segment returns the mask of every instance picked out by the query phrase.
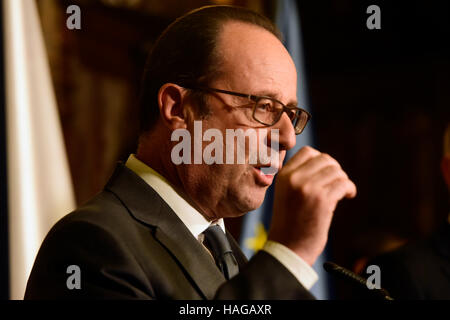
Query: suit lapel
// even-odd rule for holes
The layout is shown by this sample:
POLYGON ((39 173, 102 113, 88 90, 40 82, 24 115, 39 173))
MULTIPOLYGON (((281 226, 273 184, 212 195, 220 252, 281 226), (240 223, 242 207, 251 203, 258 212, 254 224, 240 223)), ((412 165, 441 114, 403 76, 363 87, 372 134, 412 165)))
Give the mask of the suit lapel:
POLYGON ((225 278, 216 266, 214 262, 203 246, 194 237, 179 218, 161 197, 144 181, 132 171, 120 163, 105 188, 115 194, 128 209, 133 217, 142 223, 155 227, 154 236, 172 255, 179 263, 191 280, 206 299, 212 299, 220 285, 225 282, 225 278))
POLYGON ((216 266, 212 258, 205 249, 192 235, 183 225, 185 230, 176 226, 172 227, 170 231, 166 232, 165 227, 156 229, 155 236, 161 244, 169 250, 180 263, 192 280, 203 294, 206 299, 212 299, 220 285, 224 283, 225 279, 223 275, 216 266))

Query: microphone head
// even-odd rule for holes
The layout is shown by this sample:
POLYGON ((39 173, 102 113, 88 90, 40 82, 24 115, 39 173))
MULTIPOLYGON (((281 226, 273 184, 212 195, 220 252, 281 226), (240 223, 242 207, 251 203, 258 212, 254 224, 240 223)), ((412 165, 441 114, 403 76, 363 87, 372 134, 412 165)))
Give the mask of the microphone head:
POLYGON ((386 290, 382 288, 378 289, 370 289, 367 285, 367 279, 345 268, 340 266, 333 262, 328 261, 323 264, 323 268, 329 273, 345 281, 348 281, 358 286, 356 287, 362 288, 366 292, 368 292, 375 297, 379 299, 386 300, 393 300, 393 299, 386 290))

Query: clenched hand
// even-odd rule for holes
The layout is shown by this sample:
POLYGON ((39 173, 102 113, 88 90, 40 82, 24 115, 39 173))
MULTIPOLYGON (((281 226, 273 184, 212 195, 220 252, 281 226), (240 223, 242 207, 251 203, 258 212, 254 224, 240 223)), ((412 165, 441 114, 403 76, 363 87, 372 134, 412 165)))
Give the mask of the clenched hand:
POLYGON ((356 196, 356 186, 348 177, 337 161, 330 156, 307 146, 303 148, 290 159, 278 174, 275 189, 275 196, 272 221, 268 238, 287 246, 308 263, 312 265, 323 250, 327 242, 328 232, 336 205, 343 198, 352 198, 356 196))

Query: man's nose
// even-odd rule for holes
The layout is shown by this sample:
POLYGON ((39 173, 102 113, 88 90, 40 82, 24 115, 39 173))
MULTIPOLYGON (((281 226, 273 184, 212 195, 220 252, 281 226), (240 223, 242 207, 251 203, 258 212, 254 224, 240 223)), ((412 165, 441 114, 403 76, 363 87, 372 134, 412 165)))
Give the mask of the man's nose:
MULTIPOLYGON (((292 122, 288 116, 284 111, 280 119, 276 124, 271 127, 271 129, 279 129, 279 150, 288 150, 294 147, 296 143, 296 137, 294 128, 292 122)), ((269 133, 269 140, 271 135, 269 133)))

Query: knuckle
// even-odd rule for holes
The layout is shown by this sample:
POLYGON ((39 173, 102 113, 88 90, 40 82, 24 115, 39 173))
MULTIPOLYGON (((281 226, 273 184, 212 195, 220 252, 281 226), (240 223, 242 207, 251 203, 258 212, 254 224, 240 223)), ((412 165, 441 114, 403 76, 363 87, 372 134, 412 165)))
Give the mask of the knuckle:
POLYGON ((346 172, 339 168, 338 170, 337 168, 339 176, 348 181, 349 181, 349 180, 348 176, 346 172))
POLYGON ((306 146, 302 148, 301 151, 304 155, 308 157, 312 156, 313 152, 313 149, 311 147, 307 146, 306 146))
POLYGON ((336 179, 336 182, 337 186, 342 187, 348 186, 347 185, 347 184, 349 180, 343 177, 338 177, 340 178, 336 179))
POLYGON ((287 180, 290 186, 295 186, 297 182, 296 175, 292 173, 289 176, 288 174, 287 180))
POLYGON ((326 170, 328 174, 338 174, 341 170, 334 165, 332 164, 328 164, 324 169, 326 170))
POLYGON ((307 152, 312 152, 313 148, 309 146, 305 146, 302 148, 304 152, 309 153, 307 152))
POLYGON ((310 195, 312 192, 312 187, 310 183, 305 183, 303 184, 298 186, 298 191, 303 195, 310 195))
POLYGON ((330 154, 326 153, 323 154, 325 159, 331 163, 337 163, 337 162, 330 154))
POLYGON ((328 154, 326 153, 322 153, 320 156, 321 161, 324 161, 326 163, 331 164, 329 165, 335 164, 335 160, 328 154))
POLYGON ((304 146, 301 150, 306 156, 310 156, 311 157, 316 155, 320 152, 315 149, 309 146, 304 146))
POLYGON ((356 184, 355 186, 354 182, 347 178, 347 184, 349 188, 350 189, 356 191, 356 184))
POLYGON ((339 184, 338 186, 339 190, 343 193, 348 192, 354 189, 353 188, 351 181, 348 179, 341 178, 343 179, 339 179, 339 184))
POLYGON ((323 179, 327 179, 328 177, 333 178, 346 178, 346 175, 344 171, 334 165, 330 164, 329 164, 322 169, 321 170, 321 174, 323 175, 323 179))
POLYGON ((326 201, 326 196, 324 192, 323 193, 323 188, 318 187, 318 184, 308 182, 303 184, 298 188, 301 196, 310 200, 316 203, 326 201))
POLYGON ((325 194, 324 192, 318 192, 314 194, 313 197, 315 201, 315 202, 320 203, 322 203, 328 200, 328 198, 325 194))
POLYGON ((327 153, 321 153, 321 155, 324 159, 329 160, 333 158, 327 153))
POLYGON ((299 183, 299 178, 297 174, 294 173, 296 172, 281 172, 278 174, 277 181, 279 181, 290 189, 295 189, 296 187, 299 183))

